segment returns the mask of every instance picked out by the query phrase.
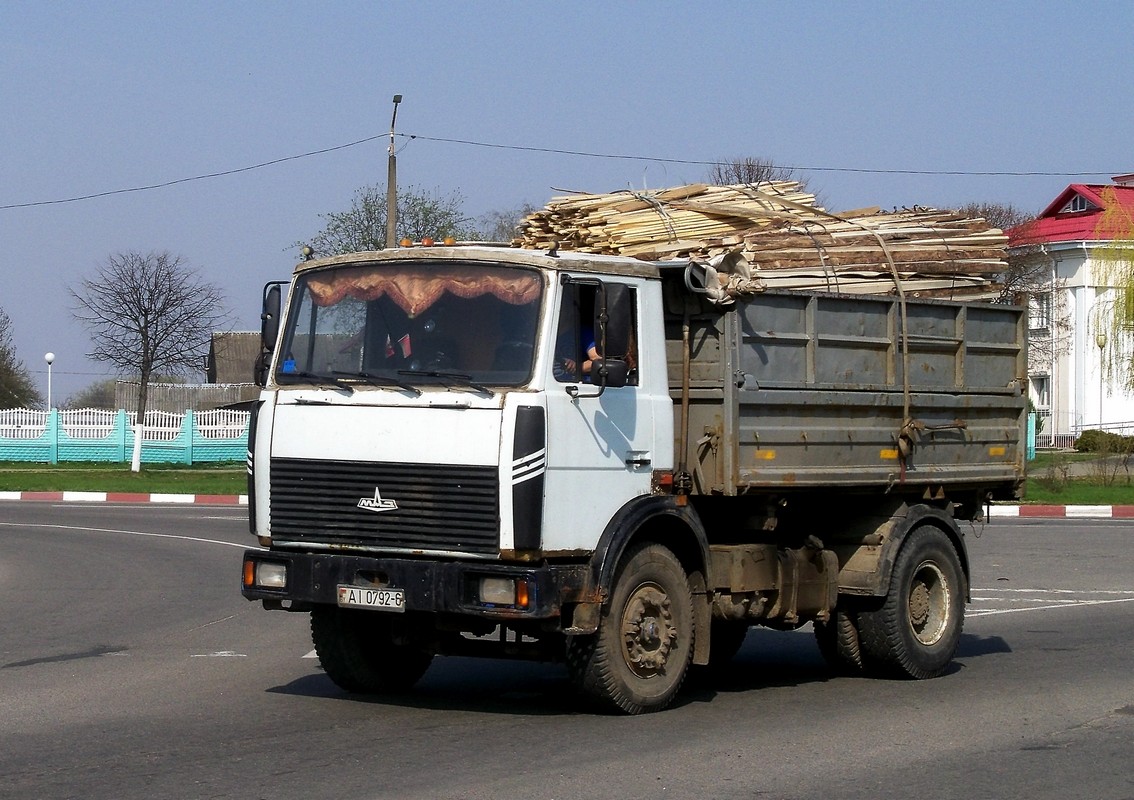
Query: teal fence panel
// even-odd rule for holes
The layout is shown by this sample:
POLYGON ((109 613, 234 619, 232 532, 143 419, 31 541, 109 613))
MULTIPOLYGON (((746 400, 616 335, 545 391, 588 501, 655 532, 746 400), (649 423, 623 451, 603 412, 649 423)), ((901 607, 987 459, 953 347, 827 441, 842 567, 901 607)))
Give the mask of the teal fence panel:
MULTIPOLYGON (((126 463, 132 459, 135 435, 130 416, 124 410, 108 411, 95 409, 42 411, 31 409, 0 409, 0 461, 20 461, 46 463, 70 461, 126 463)), ((246 460, 249 413, 240 411, 216 410, 201 412, 188 411, 183 414, 147 412, 140 457, 143 463, 192 463, 246 460)))

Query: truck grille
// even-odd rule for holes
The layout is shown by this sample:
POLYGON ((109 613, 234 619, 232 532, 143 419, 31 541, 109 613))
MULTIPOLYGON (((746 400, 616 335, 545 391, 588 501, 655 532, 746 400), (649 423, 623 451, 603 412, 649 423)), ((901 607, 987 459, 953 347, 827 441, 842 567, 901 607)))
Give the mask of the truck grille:
POLYGON ((465 466, 406 464, 273 458, 271 462, 271 499, 270 522, 273 538, 285 541, 414 550, 444 550, 496 555, 499 549, 498 471, 494 466, 465 466))

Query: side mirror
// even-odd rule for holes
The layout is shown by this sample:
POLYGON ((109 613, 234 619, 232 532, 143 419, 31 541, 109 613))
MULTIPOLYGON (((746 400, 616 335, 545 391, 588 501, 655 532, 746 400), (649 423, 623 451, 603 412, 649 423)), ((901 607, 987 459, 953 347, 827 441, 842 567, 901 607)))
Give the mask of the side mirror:
POLYGON ((592 363, 591 371, 592 382, 602 387, 619 388, 626 386, 628 381, 629 369, 628 364, 625 360, 616 358, 600 358, 592 363))
POLYGON ((279 321, 282 303, 280 283, 271 283, 266 286, 263 297, 261 320, 261 341, 262 349, 269 353, 274 350, 279 332, 279 321))

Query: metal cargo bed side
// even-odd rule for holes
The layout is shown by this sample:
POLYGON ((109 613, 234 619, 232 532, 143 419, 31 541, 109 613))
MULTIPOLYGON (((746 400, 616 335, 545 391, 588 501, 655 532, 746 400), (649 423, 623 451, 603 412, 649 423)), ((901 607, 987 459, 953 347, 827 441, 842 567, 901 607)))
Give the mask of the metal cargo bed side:
MULTIPOLYGON (((907 355, 902 354, 902 302, 892 297, 783 292, 767 292, 739 302, 728 312, 701 306, 690 317, 689 443, 685 455, 697 494, 730 494, 766 490, 785 492, 830 487, 943 497, 976 491, 1012 497, 1024 475, 1026 319, 1021 308, 988 304, 908 300, 905 304, 907 355)), ((667 357, 676 415, 680 416, 683 321, 673 291, 667 292, 667 357)))

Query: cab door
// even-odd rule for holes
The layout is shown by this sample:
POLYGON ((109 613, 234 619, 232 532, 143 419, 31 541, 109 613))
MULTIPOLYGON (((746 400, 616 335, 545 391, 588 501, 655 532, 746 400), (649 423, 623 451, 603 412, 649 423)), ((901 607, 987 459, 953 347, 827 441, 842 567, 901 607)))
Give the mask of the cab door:
MULTIPOLYGON (((618 284, 628 295, 627 329, 616 335, 594 318, 613 280, 569 276, 559 285, 558 318, 554 336, 554 361, 544 379, 547 390, 547 460, 542 547, 546 551, 592 550, 607 521, 631 498, 650 493, 658 402, 645 391, 637 350, 641 292, 631 279, 618 284), (606 361, 614 382, 625 385, 605 385, 599 371, 606 361), (616 343, 620 352, 594 352, 616 343), (615 375, 625 367, 624 377, 615 375)), ((668 407, 672 405, 667 393, 662 402, 668 407)))

